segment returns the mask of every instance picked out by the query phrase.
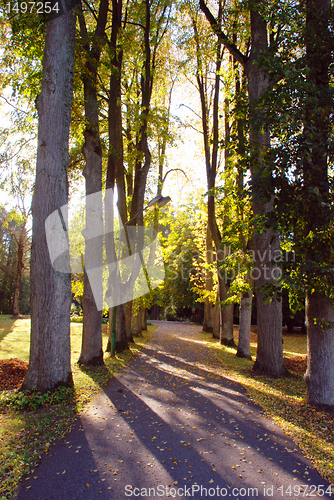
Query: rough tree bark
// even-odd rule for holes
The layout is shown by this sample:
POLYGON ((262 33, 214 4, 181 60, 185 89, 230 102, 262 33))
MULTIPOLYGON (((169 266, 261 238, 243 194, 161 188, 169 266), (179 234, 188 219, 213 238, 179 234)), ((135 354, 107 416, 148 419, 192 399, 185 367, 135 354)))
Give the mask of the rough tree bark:
POLYGON ((16 239, 17 247, 17 269, 16 273, 13 300, 13 305, 12 318, 18 318, 20 314, 19 310, 20 290, 23 270, 25 269, 24 260, 24 256, 26 243, 27 239, 26 226, 25 220, 19 228, 19 235, 16 239))
POLYGON ((251 359, 250 348, 250 334, 251 326, 252 304, 252 291, 249 291, 242 294, 240 303, 239 324, 239 334, 238 347, 237 351, 236 356, 242 358, 251 359))
MULTIPOLYGON (((204 303, 204 310, 203 331, 209 333, 213 334, 214 318, 214 312, 215 304, 213 304, 209 297, 206 297, 204 303)), ((209 227, 207 227, 206 242, 206 261, 208 265, 212 265, 213 261, 213 243, 209 227)), ((205 289, 208 293, 213 291, 213 274, 211 269, 207 269, 206 273, 205 284, 205 289)))
MULTIPOLYGON (((75 43, 75 17, 72 10, 47 23, 43 67, 42 91, 38 100, 39 121, 36 178, 32 207, 33 227, 31 258, 31 338, 29 366, 22 388, 44 392, 55 389, 58 385, 73 385, 70 358, 70 315, 71 293, 70 273, 56 271, 51 264, 46 241, 45 221, 48 216, 68 203, 68 192, 67 175, 69 132, 73 89, 73 74, 75 43)), ((63 209, 62 215, 66 226, 66 214, 63 209)), ((69 257, 67 263, 69 269, 69 257)))
MULTIPOLYGON (((274 297, 269 302, 266 298, 262 287, 278 278, 280 271, 277 265, 272 262, 272 256, 281 250, 278 235, 273 229, 263 230, 255 226, 254 239, 254 266, 253 270, 254 284, 257 290, 257 330, 258 340, 257 357, 253 369, 254 373, 262 373, 272 376, 287 376, 287 371, 284 365, 282 343, 282 303, 274 297)), ((273 84, 267 68, 261 68, 261 58, 268 50, 268 40, 267 25, 265 20, 258 10, 251 9, 251 23, 252 45, 251 52, 245 68, 248 84, 249 101, 252 110, 250 120, 251 124, 250 139, 252 162, 251 172, 252 178, 252 204, 254 217, 268 214, 273 209, 273 198, 268 203, 263 202, 263 196, 266 192, 267 179, 264 175, 265 165, 265 156, 270 146, 269 130, 260 130, 259 122, 263 111, 258 109, 257 104, 262 95, 268 91, 273 84)))
MULTIPOLYGON (((109 43, 111 67, 110 75, 108 120, 109 148, 108 165, 106 183, 106 189, 115 189, 115 185, 117 186, 118 200, 117 205, 121 223, 125 224, 127 220, 127 213, 125 191, 125 185, 123 157, 122 117, 121 102, 121 76, 123 53, 118 40, 119 32, 122 25, 122 0, 112 0, 113 11, 112 18, 112 29, 109 43)), ((115 308, 109 308, 109 338, 107 351, 111 352, 114 323, 115 322, 115 352, 121 352, 129 348, 126 332, 125 306, 120 304, 115 308), (116 310, 116 322, 112 318, 116 310)), ((114 235, 111 232, 106 238, 106 248, 109 262, 115 261, 116 257, 114 235)), ((110 275, 108 285, 110 290, 121 290, 122 285, 119 274, 118 276, 119 283, 115 289, 115 275, 110 275)), ((113 213, 108 215, 113 218, 113 213)), ((113 221, 110 222, 113 228, 113 221)), ((109 208, 113 212, 113 207, 109 208)))
POLYGON ((309 405, 318 406, 322 408, 329 407, 334 407, 334 306, 333 300, 322 293, 307 291, 306 308, 307 340, 307 370, 305 376, 307 391, 306 400, 309 405), (318 320, 316 325, 314 320, 318 320))
POLYGON ((83 147, 83 152, 86 164, 83 173, 85 178, 86 200, 85 255, 84 284, 84 292, 82 300, 83 316, 83 327, 82 344, 79 364, 87 365, 103 365, 102 336, 102 311, 98 310, 89 278, 89 270, 94 273, 94 292, 103 295, 102 278, 103 224, 102 215, 102 154, 99 131, 99 118, 97 92, 97 75, 108 10, 108 0, 101 0, 97 22, 92 44, 89 38, 84 17, 81 9, 79 13, 80 30, 86 55, 85 71, 82 78, 84 86, 84 99, 86 128, 84 133, 85 141, 83 147), (95 288, 97 283, 100 289, 95 288))
MULTIPOLYGON (((329 197, 328 164, 328 145, 330 130, 329 116, 332 111, 332 98, 330 94, 329 79, 329 68, 331 61, 329 22, 331 5, 330 0, 306 0, 306 28, 305 33, 307 77, 309 97, 305 112, 304 133, 304 142, 307 153, 304 160, 303 171, 306 226, 304 236, 311 232, 316 235, 327 234, 331 219, 329 197), (318 101, 314 106, 314 99, 318 101)), ((307 368, 305 376, 307 391, 307 404, 334 408, 334 302, 317 284, 313 287, 311 279, 306 299, 306 315, 308 347, 307 368)), ((325 241, 320 236, 315 236, 314 241, 306 246, 306 260, 310 262, 316 262, 320 255, 322 261, 329 262, 332 257, 332 242, 329 238, 325 241)))

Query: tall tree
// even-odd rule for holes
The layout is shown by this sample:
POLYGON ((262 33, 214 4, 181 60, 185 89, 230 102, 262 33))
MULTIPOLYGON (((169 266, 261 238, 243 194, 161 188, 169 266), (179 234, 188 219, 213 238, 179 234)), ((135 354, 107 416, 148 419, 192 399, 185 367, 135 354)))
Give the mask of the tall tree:
POLYGON ((286 241, 286 249, 294 251, 293 259, 286 259, 283 269, 288 271, 284 284, 289 290, 290 302, 296 310, 303 306, 306 294, 306 309, 308 348, 306 380, 307 390, 307 402, 312 405, 334 407, 333 363, 334 349, 333 324, 334 314, 333 291, 333 189, 331 180, 332 162, 332 111, 333 105, 332 84, 333 38, 331 24, 330 1, 311 0, 300 4, 282 15, 289 15, 289 29, 285 37, 285 43, 275 61, 275 70, 280 72, 283 77, 270 94, 266 103, 271 110, 270 120, 271 130, 276 144, 272 154, 275 176, 273 184, 275 188, 276 220, 286 241))
POLYGON ((249 53, 243 54, 222 30, 220 24, 208 8, 204 0, 200 0, 201 7, 216 34, 231 54, 244 68, 248 83, 248 92, 250 108, 249 131, 250 141, 253 215, 256 223, 253 241, 254 247, 254 269, 258 272, 254 279, 257 290, 257 316, 258 342, 257 357, 253 369, 255 373, 262 373, 272 376, 284 376, 287 372, 283 360, 282 337, 282 308, 281 303, 275 294, 270 300, 266 300, 264 286, 272 284, 274 286, 279 273, 278 265, 272 262, 272 253, 279 249, 279 241, 278 234, 271 228, 267 229, 257 223, 260 219, 269 215, 273 208, 273 197, 267 196, 268 178, 271 174, 266 167, 266 156, 270 147, 269 129, 263 127, 262 117, 265 112, 260 103, 262 98, 274 84, 268 66, 264 66, 264 59, 270 57, 277 44, 277 38, 270 37, 271 47, 268 46, 268 37, 267 24, 264 14, 264 1, 249 3, 251 34, 251 45, 249 53))
MULTIPOLYGON (((126 8, 122 19, 122 2, 116 0, 113 4, 113 20, 111 37, 109 42, 112 72, 110 77, 109 106, 109 140, 110 146, 107 177, 107 187, 113 189, 116 183, 118 199, 117 205, 122 225, 132 222, 132 226, 143 226, 143 212, 147 179, 148 174, 151 164, 151 153, 149 143, 149 126, 154 78, 156 73, 157 56, 161 41, 166 33, 169 22, 170 7, 168 1, 163 1, 136 3, 130 9, 126 8), (138 105, 138 112, 134 114, 135 122, 131 124, 131 118, 126 117, 126 134, 128 145, 131 149, 129 157, 134 163, 126 171, 124 163, 124 150, 122 130, 122 79, 124 31, 127 27, 136 26, 134 38, 137 48, 133 70, 135 85, 135 100, 138 105), (138 72, 138 59, 142 66, 138 72)), ((117 307, 116 330, 116 351, 125 350, 132 339, 131 332, 128 328, 128 339, 126 333, 125 305, 121 304, 117 307)), ((140 250, 143 244, 143 231, 138 230, 136 241, 137 249, 131 249, 131 253, 140 250)), ((115 244, 110 242, 110 257, 115 258, 115 244)), ((130 110, 128 98, 125 96, 126 110, 130 110)), ((113 277, 109 281, 109 289, 114 288, 113 277)), ((129 283, 117 283, 121 288, 129 283)), ((135 279, 132 273, 130 280, 135 279)), ((127 81, 124 86, 128 90, 127 81)))
POLYGON ((333 276, 330 274, 329 287, 319 286, 322 264, 332 262, 332 232, 327 230, 332 224, 332 214, 328 171, 330 123, 333 102, 329 78, 329 69, 332 62, 333 38, 329 27, 331 4, 330 0, 306 0, 306 11, 305 41, 306 53, 306 74, 307 88, 303 134, 304 158, 302 169, 303 174, 304 210, 304 239, 306 235, 305 257, 309 265, 316 266, 316 277, 309 280, 306 297, 306 313, 308 348, 306 380, 307 390, 307 402, 312 405, 322 405, 334 407, 334 323, 333 276))
MULTIPOLYGON (((39 118, 37 162, 35 188, 32 207, 33 225, 31 264, 31 340, 29 365, 22 389, 36 389, 42 392, 51 390, 60 385, 72 385, 70 357, 70 311, 71 297, 70 274, 55 270, 52 266, 47 245, 45 226, 46 219, 52 212, 57 211, 68 202, 67 172, 69 133, 71 115, 75 42, 75 15, 71 10, 49 21, 46 28, 43 73, 42 90, 37 103, 39 118)), ((66 213, 63 209, 62 214, 64 225, 62 229, 66 235, 66 213)))
MULTIPOLYGON (((110 51, 110 70, 108 114, 109 154, 106 181, 106 189, 114 191, 117 186, 118 202, 118 209, 121 226, 127 222, 127 215, 123 155, 122 115, 121 98, 123 52, 121 37, 123 6, 122 0, 112 0, 112 29, 110 38, 108 42, 110 51)), ((126 336, 125 309, 124 303, 109 309, 109 339, 107 350, 113 354, 128 349, 128 342, 126 336), (114 337, 115 343, 111 342, 114 337)), ((108 290, 116 296, 121 290, 122 285, 117 263, 114 235, 114 210, 113 203, 110 203, 107 215, 108 233, 106 237, 106 247, 108 262, 116 262, 116 268, 114 273, 109 270, 108 290)), ((127 9, 125 16, 127 19, 127 9)))
MULTIPOLYGON (((238 202, 238 206, 237 210, 239 219, 243 224, 245 220, 245 199, 246 197, 244 185, 244 169, 243 164, 246 154, 245 121, 244 112, 242 112, 242 102, 246 91, 244 70, 240 76, 239 69, 239 64, 234 58, 235 97, 236 101, 235 112, 236 116, 235 123, 235 135, 237 144, 236 149, 238 160, 236 183, 236 191, 238 202)), ((238 347, 236 356, 242 358, 251 359, 250 350, 250 338, 252 310, 253 292, 253 280, 248 271, 245 278, 249 288, 241 292, 239 312, 239 326, 238 347)), ((240 244, 243 254, 247 253, 247 248, 249 244, 249 238, 245 237, 244 231, 239 231, 240 244)), ((235 43, 238 35, 234 34, 234 41, 235 43)))
POLYGON ((94 293, 103 295, 102 277, 103 222, 102 217, 102 152, 100 139, 99 124, 98 87, 98 69, 102 48, 105 41, 105 29, 108 11, 108 0, 100 0, 99 11, 94 32, 91 36, 88 32, 82 6, 79 11, 79 19, 83 50, 86 59, 82 77, 84 88, 84 100, 86 129, 84 133, 85 141, 83 147, 83 152, 85 159, 85 167, 83 173, 85 178, 86 194, 86 214, 85 245, 84 293, 82 298, 83 316, 83 328, 82 345, 79 363, 87 365, 103 365, 102 336, 102 313, 97 307, 89 277, 89 271, 94 270, 94 293), (98 292, 96 285, 100 288, 98 292))
MULTIPOLYGON (((208 59, 203 53, 205 52, 201 44, 201 35, 199 31, 198 21, 198 14, 194 12, 190 11, 191 21, 193 26, 197 65, 196 72, 196 79, 200 97, 201 107, 201 112, 204 146, 208 192, 208 226, 218 254, 224 253, 224 249, 223 236, 217 222, 215 202, 216 190, 216 180, 219 164, 219 112, 221 71, 224 48, 219 36, 213 57, 214 61, 208 63, 208 59), (209 90, 209 73, 210 69, 215 74, 214 82, 209 90), (213 98, 211 104, 209 96, 212 91, 213 98), (212 122, 210 125, 210 114, 212 122)), ((222 303, 221 310, 221 321, 220 342, 225 345, 234 346, 233 331, 233 304, 225 304, 228 297, 228 285, 223 274, 218 269, 219 294, 219 298, 222 303)), ((218 22, 221 22, 222 12, 222 5, 220 1, 218 15, 218 22)), ((229 126, 226 121, 225 126, 225 140, 229 133, 229 126)), ((228 151, 225 150, 225 157, 228 151)))

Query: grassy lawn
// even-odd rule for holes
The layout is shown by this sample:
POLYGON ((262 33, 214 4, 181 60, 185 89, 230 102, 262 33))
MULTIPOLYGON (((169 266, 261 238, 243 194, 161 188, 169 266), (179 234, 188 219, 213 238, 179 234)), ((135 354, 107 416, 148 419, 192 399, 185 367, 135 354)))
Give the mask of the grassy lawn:
MULTIPOLYGON (((74 383, 74 390, 61 388, 47 398, 43 405, 32 411, 20 411, 10 408, 0 410, 0 500, 10 499, 14 496, 15 488, 24 474, 33 471, 43 453, 47 451, 55 440, 64 436, 72 427, 80 411, 112 376, 118 370, 127 363, 134 354, 138 353, 144 344, 148 341, 156 326, 149 326, 147 331, 140 337, 135 338, 136 344, 131 345, 130 350, 113 358, 105 354, 105 366, 87 369, 80 368, 77 364, 81 348, 82 324, 71 323, 71 346, 72 368, 74 383)), ((17 358, 28 361, 29 353, 30 319, 11 320, 9 316, 2 315, 0 319, 0 359, 17 358)), ((24 403, 29 399, 28 395, 20 394, 15 404, 24 403)), ((103 336, 103 350, 107 344, 107 335, 105 326, 103 336)), ((7 393, 0 393, 0 399, 5 398, 7 393)), ((36 395, 30 399, 36 402, 36 395)))
MULTIPOLYGON (((229 348, 221 345, 218 340, 212 338, 207 334, 201 333, 202 340, 209 348, 213 350, 220 359, 227 377, 239 382, 246 388, 251 399, 265 410, 266 415, 272 417, 281 428, 294 439, 322 476, 334 485, 334 414, 325 413, 305 404, 306 386, 302 376, 280 379, 272 379, 261 376, 253 376, 251 371, 256 355, 256 342, 251 342, 251 353, 253 361, 237 358, 235 349, 229 348)), ((288 357, 306 354, 306 336, 299 334, 285 334, 283 340, 284 357, 288 357)))
POLYGON ((0 315, 0 359, 17 358, 28 361, 29 357, 30 319, 13 320, 9 315, 0 315))

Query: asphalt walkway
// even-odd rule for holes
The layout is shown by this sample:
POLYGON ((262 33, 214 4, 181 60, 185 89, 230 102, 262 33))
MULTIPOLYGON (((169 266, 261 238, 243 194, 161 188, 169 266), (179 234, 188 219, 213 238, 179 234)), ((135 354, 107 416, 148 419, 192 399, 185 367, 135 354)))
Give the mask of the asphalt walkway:
POLYGON ((73 431, 67 435, 65 440, 52 448, 32 474, 21 482, 17 498, 21 500, 122 500, 127 498, 168 499, 250 499, 278 499, 314 497, 320 485, 321 498, 332 498, 321 491, 329 486, 319 475, 289 437, 270 419, 264 417, 259 407, 250 401, 243 387, 225 377, 219 359, 200 341, 199 326, 167 322, 157 322, 158 327, 147 347, 116 375, 80 417, 73 431))

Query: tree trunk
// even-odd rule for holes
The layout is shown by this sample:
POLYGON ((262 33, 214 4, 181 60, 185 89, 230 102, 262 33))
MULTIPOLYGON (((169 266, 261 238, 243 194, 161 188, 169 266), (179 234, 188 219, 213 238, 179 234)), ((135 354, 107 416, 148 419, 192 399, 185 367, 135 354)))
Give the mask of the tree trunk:
MULTIPOLYGON (((204 313, 203 330, 204 332, 213 333, 214 313, 214 308, 215 306, 210 299, 206 296, 204 303, 204 313)), ((209 227, 207 225, 206 246, 206 261, 208 265, 211 265, 213 261, 213 244, 211 235, 209 227)), ((208 269, 206 272, 205 289, 208 293, 213 291, 213 281, 212 270, 208 269)))
POLYGON ((132 334, 131 321, 132 315, 132 311, 133 301, 130 301, 126 303, 126 312, 125 310, 126 318, 126 333, 127 339, 129 343, 134 343, 134 340, 132 334))
POLYGON ((142 323, 141 318, 140 309, 136 309, 135 313, 132 314, 131 328, 132 334, 133 336, 137 336, 141 334, 142 328, 142 323))
POLYGON ((86 163, 84 174, 86 181, 86 227, 84 231, 85 239, 85 259, 84 282, 84 292, 82 300, 83 318, 83 329, 81 353, 78 363, 88 366, 91 365, 103 365, 102 335, 102 310, 97 307, 97 302, 103 302, 102 273, 103 224, 102 215, 102 163, 100 142, 98 133, 92 130, 86 130, 85 135, 85 143, 83 149, 85 155, 86 163))
POLYGON ((84 292, 82 301, 83 315, 83 330, 81 354, 78 363, 86 365, 103 365, 102 336, 102 312, 100 308, 103 301, 102 269, 103 237, 102 202, 102 154, 99 130, 99 115, 97 93, 97 75, 108 10, 108 0, 100 0, 99 14, 91 48, 83 14, 80 10, 79 17, 81 35, 84 41, 83 46, 86 51, 86 58, 85 71, 83 75, 86 129, 84 133, 85 141, 83 147, 83 152, 86 164, 83 173, 86 183, 86 227, 84 232, 85 240, 85 255, 84 292))
MULTIPOLYGON (((63 273, 52 268, 46 240, 45 220, 53 212, 58 210, 68 203, 67 167, 68 163, 68 149, 73 87, 73 75, 75 44, 75 18, 71 10, 47 23, 43 67, 42 91, 38 103, 39 120, 37 162, 35 188, 32 206, 33 224, 33 231, 31 257, 31 340, 29 365, 22 389, 36 389, 42 392, 53 390, 60 385, 73 385, 72 379, 70 353, 70 319, 71 289, 69 255, 65 257, 63 273)), ((59 234, 68 241, 67 230, 67 209, 62 209, 63 224, 59 234)))
POLYGON ((13 318, 18 318, 20 313, 19 310, 20 290, 21 284, 22 274, 24 267, 24 255, 25 237, 26 233, 25 228, 25 222, 20 228, 20 232, 18 240, 17 261, 17 271, 15 281, 15 285, 13 299, 13 318))
POLYGON ((128 342, 125 334, 126 330, 126 323, 125 308, 125 304, 120 304, 117 306, 116 323, 115 348, 115 353, 120 353, 124 351, 129 349, 128 342))
POLYGON ((147 329, 147 311, 145 307, 143 306, 140 307, 141 315, 141 329, 142 331, 146 331, 147 329))
POLYGON ((213 333, 214 310, 214 305, 206 296, 204 303, 204 315, 203 326, 202 331, 208 333, 213 333))
MULTIPOLYGON (((231 347, 236 347, 234 340, 233 331, 233 317, 234 307, 233 303, 228 305, 221 305, 221 320, 220 343, 224 345, 231 347)), ((219 297, 221 302, 225 301, 228 297, 227 286, 224 277, 219 276, 219 297)))
MULTIPOLYGON (((271 301, 267 300, 263 291, 257 290, 257 329, 258 341, 257 358, 253 368, 254 373, 258 374, 262 373, 271 376, 285 376, 287 372, 283 359, 282 336, 282 303, 274 296, 271 301)), ((265 173, 266 162, 265 156, 270 146, 270 139, 268 130, 260 130, 258 123, 265 110, 260 110, 256 106, 251 115, 250 121, 251 125, 250 138, 252 161, 251 173, 252 179, 253 217, 267 215, 273 209, 273 199, 266 203, 262 200, 267 193, 267 177, 265 173)), ((254 106, 258 101, 272 86, 268 69, 259 66, 261 54, 268 52, 267 24, 259 11, 251 9, 251 24, 252 44, 251 53, 245 68, 248 81, 248 88, 250 107, 254 106)), ((255 287, 258 289, 267 283, 274 283, 279 276, 281 269, 271 261, 276 252, 280 252, 279 235, 271 229, 265 230, 255 227, 254 242, 254 265, 253 274, 255 287)))
POLYGON ((250 348, 250 334, 251 326, 252 304, 252 291, 243 293, 241 299, 240 303, 239 324, 239 333, 238 348, 236 356, 242 358, 251 359, 250 348))
POLYGON ((319 292, 312 293, 307 291, 306 308, 307 338, 307 370, 305 376, 307 391, 306 401, 310 405, 322 407, 334 407, 334 300, 319 292))
POLYGON ((108 340, 106 350, 106 352, 112 353, 113 356, 114 354, 114 348, 112 352, 113 345, 112 347, 112 344, 113 340, 114 324, 114 318, 115 308, 111 307, 108 310, 108 340))
MULTIPOLYGON (((118 41, 118 37, 122 22, 122 0, 112 0, 113 11, 112 14, 112 28, 111 37, 109 43, 111 68, 110 75, 110 87, 108 118, 109 150, 106 188, 115 190, 115 180, 117 185, 118 199, 117 205, 122 224, 126 223, 127 213, 125 197, 125 185, 123 159, 122 115, 121 106, 121 76, 122 60, 123 54, 118 41)), ((123 305, 118 305, 116 309, 116 318, 115 345, 116 353, 128 349, 128 345, 126 333, 125 309, 123 305)), ((113 231, 113 216, 114 212, 113 201, 110 205, 110 213, 109 234, 106 238, 106 249, 108 257, 108 262, 116 262, 115 244, 113 231)), ((115 274, 109 274, 108 286, 110 291, 116 291, 115 274)), ((114 314, 109 308, 109 317, 114 314)), ((123 285, 119 282, 116 286, 120 287, 123 285)), ((120 277, 118 274, 118 279, 120 282, 120 277)))
MULTIPOLYGON (((221 309, 219 304, 217 303, 216 303, 213 310, 213 338, 221 339, 220 338, 221 318, 221 309)), ((218 298, 217 296, 217 300, 218 302, 218 298)))
MULTIPOLYGON (((258 339, 257 356, 253 369, 254 374, 265 374, 269 376, 276 377, 286 376, 288 373, 285 367, 283 357, 282 318, 282 303, 274 297, 269 301, 261 287, 270 282, 274 282, 281 271, 275 263, 272 263, 272 258, 280 249, 278 235, 270 229, 260 234, 255 234, 254 239, 254 266, 252 271, 254 279, 254 283, 257 290, 257 335, 258 339)), ((255 202, 254 214, 261 213, 260 208, 256 206, 255 202)))
POLYGON ((326 240, 322 235, 328 234, 328 228, 332 223, 330 208, 330 189, 328 175, 328 146, 330 134, 330 113, 332 113, 333 99, 331 93, 329 79, 329 69, 332 62, 331 54, 328 48, 332 42, 329 24, 331 5, 330 0, 306 0, 306 25, 305 36, 308 92, 305 116, 304 133, 304 141, 306 150, 303 167, 304 193, 304 204, 306 224, 304 237, 311 233, 314 237, 311 244, 305 239, 305 248, 304 253, 307 263, 317 264, 315 269, 311 270, 306 298, 306 314, 308 349, 307 368, 305 376, 307 391, 306 399, 308 404, 326 408, 334 406, 334 300, 326 295, 332 294, 332 286, 327 284, 327 291, 319 276, 322 261, 327 264, 332 260, 332 243, 330 235, 326 240), (311 274, 312 270, 316 275, 315 280, 311 274))

